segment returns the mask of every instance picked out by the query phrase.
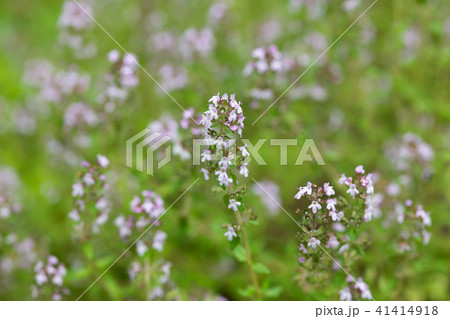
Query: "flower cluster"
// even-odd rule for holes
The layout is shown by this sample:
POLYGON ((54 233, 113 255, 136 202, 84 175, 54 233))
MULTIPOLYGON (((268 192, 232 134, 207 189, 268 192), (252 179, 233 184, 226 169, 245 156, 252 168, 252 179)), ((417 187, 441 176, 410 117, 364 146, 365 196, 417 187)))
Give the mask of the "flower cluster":
POLYGON ((88 2, 89 1, 80 1, 79 4, 69 0, 64 2, 63 11, 58 22, 61 31, 59 35, 59 40, 60 44, 67 47, 72 50, 77 58, 93 57, 97 50, 95 44, 93 43, 86 44, 83 37, 83 31, 90 29, 95 24, 89 15, 93 16, 92 8, 88 2))
POLYGON ((406 184, 411 182, 411 178, 415 176, 410 176, 413 170, 414 165, 419 164, 423 171, 420 177, 422 180, 426 180, 430 177, 432 170, 431 162, 434 158, 434 152, 430 145, 423 141, 422 138, 412 133, 407 133, 402 136, 400 140, 394 140, 387 143, 385 150, 386 158, 392 163, 397 170, 403 174, 402 178, 406 184))
POLYGON ((422 205, 418 204, 414 204, 412 200, 408 199, 403 202, 394 200, 390 202, 386 199, 383 204, 388 205, 391 209, 387 219, 384 222, 385 226, 395 227, 395 229, 399 229, 396 240, 392 241, 396 244, 396 250, 401 253, 416 251, 416 244, 421 244, 426 245, 430 242, 431 235, 428 230, 432 223, 430 213, 425 211, 422 205))
POLYGON ((197 30, 192 28, 188 28, 180 38, 180 51, 183 55, 185 59, 189 60, 196 54, 202 57, 206 56, 214 49, 215 45, 215 38, 213 33, 210 29, 206 28, 201 30, 197 30))
MULTIPOLYGON (((205 163, 205 167, 201 169, 204 175, 205 180, 209 180, 211 174, 216 175, 218 183, 227 194, 226 197, 227 207, 234 212, 245 210, 240 197, 245 193, 245 187, 240 187, 234 190, 233 187, 237 186, 238 182, 235 173, 239 173, 241 176, 248 177, 248 158, 250 154, 242 142, 237 137, 241 137, 244 126, 244 118, 241 103, 236 100, 233 94, 229 97, 225 93, 221 98, 219 94, 210 99, 209 110, 204 113, 200 122, 205 127, 204 140, 205 147, 201 154, 201 161, 205 163)), ((233 237, 237 237, 232 226, 226 225, 227 231, 224 235, 231 241, 233 237)))
POLYGON ((339 299, 342 301, 349 301, 356 300, 359 298, 364 299, 368 299, 368 300, 372 299, 372 296, 368 285, 364 282, 362 278, 360 276, 356 281, 356 283, 351 277, 347 277, 348 286, 339 291, 339 299))
MULTIPOLYGON (((168 298, 167 293, 169 292, 173 285, 170 280, 170 272, 172 264, 169 262, 160 259, 152 264, 151 275, 157 278, 155 281, 156 285, 152 286, 148 292, 147 296, 148 300, 164 300, 164 297, 168 298)), ((150 270, 148 268, 148 264, 136 261, 131 264, 131 266, 128 271, 129 276, 131 281, 138 282, 137 278, 141 275, 145 277, 146 273, 145 272, 150 270)))
POLYGON ((258 48, 253 51, 252 56, 254 59, 254 61, 249 62, 246 66, 243 72, 244 75, 249 75, 256 71, 261 74, 271 71, 276 72, 280 72, 283 66, 282 57, 281 53, 278 50, 277 46, 272 45, 267 48, 258 48))
POLYGON ((82 102, 74 102, 68 106, 65 112, 64 117, 64 123, 66 127, 70 129, 76 127, 81 127, 85 125, 92 127, 96 126, 99 122, 99 118, 95 111, 89 107, 86 103, 82 102))
POLYGON ((45 298, 51 295, 52 300, 62 300, 63 295, 67 295, 71 292, 67 288, 63 287, 63 280, 67 272, 65 267, 63 263, 59 262, 58 258, 52 255, 47 258, 47 262, 39 261, 36 264, 34 268, 36 285, 32 287, 32 295, 35 299, 40 297, 45 298))
MULTIPOLYGON (((200 121, 201 115, 196 115, 194 108, 190 108, 183 112, 182 118, 178 123, 172 116, 164 116, 148 125, 148 128, 164 135, 170 137, 170 141, 173 145, 172 153, 182 160, 189 160, 191 157, 190 150, 193 138, 200 137, 203 131, 196 123, 200 121)), ((164 156, 163 149, 161 155, 164 156)))
POLYGON ((73 208, 69 215, 70 219, 77 223, 77 229, 81 231, 83 239, 87 240, 91 229, 93 233, 98 233, 100 224, 101 226, 107 221, 110 209, 110 205, 108 200, 105 195, 109 189, 109 185, 106 181, 105 169, 109 166, 110 162, 104 155, 97 155, 97 160, 93 163, 86 161, 81 162, 83 170, 79 174, 77 182, 72 185, 73 208))
POLYGON ((39 91, 37 99, 43 102, 60 103, 67 97, 74 95, 81 95, 88 89, 91 79, 89 75, 84 73, 80 73, 77 68, 72 66, 67 70, 57 70, 49 61, 41 60, 34 60, 27 63, 24 76, 24 80, 27 84, 37 88, 39 91))
POLYGON ((331 250, 331 254, 348 262, 356 257, 352 250, 357 251, 367 245, 367 237, 363 234, 358 235, 357 230, 363 221, 369 221, 367 214, 370 209, 367 198, 372 196, 374 190, 372 174, 366 174, 362 166, 358 166, 355 170, 355 176, 351 177, 341 176, 339 182, 349 186, 344 196, 336 197, 336 190, 328 183, 318 186, 309 182, 305 186, 299 187, 297 194, 293 197, 299 200, 305 196, 308 200, 307 209, 295 211, 301 216, 301 223, 302 229, 297 236, 299 240, 299 260, 301 267, 310 271, 319 272, 325 270, 322 274, 326 276, 329 271, 324 265, 335 268, 337 264, 331 264, 331 259, 317 246, 321 245, 331 250))
POLYGON ((12 272, 19 269, 24 269, 29 270, 36 261, 37 253, 36 244, 34 240, 28 237, 22 239, 15 233, 10 233, 3 237, 3 229, 0 229, 0 240, 2 255, 0 262, 0 273, 2 276, 2 286, 4 287, 16 284, 15 283, 14 276, 11 276, 12 272))
POLYGON ((108 61, 112 64, 110 72, 105 76, 106 87, 103 92, 99 95, 98 100, 104 106, 104 110, 109 113, 113 112, 117 106, 124 102, 128 98, 130 90, 138 85, 139 81, 137 70, 138 66, 137 57, 132 53, 127 53, 122 56, 119 51, 113 50, 108 53, 108 61))
POLYGON ((377 208, 373 205, 374 203, 372 197, 374 193, 374 186, 373 173, 365 174, 364 167, 360 165, 355 168, 355 173, 356 173, 354 177, 348 177, 342 174, 340 180, 339 178, 339 183, 347 186, 348 188, 346 192, 353 198, 359 198, 364 199, 366 203, 366 207, 364 217, 364 221, 369 222, 372 218, 376 209, 377 208))
POLYGON ((140 196, 134 196, 130 203, 130 208, 131 214, 127 216, 123 214, 117 217, 114 222, 118 229, 119 235, 123 240, 128 241, 134 232, 142 233, 146 230, 146 238, 143 237, 136 242, 136 252, 137 256, 128 270, 130 280, 138 285, 143 282, 145 283, 145 290, 149 300, 153 300, 160 299, 171 290, 173 284, 169 281, 171 264, 159 257, 155 258, 153 252, 162 252, 168 234, 156 228, 160 225, 159 218, 164 212, 164 203, 162 199, 158 194, 151 190, 143 190, 140 196), (151 277, 151 284, 149 279, 151 277))
POLYGON ((81 2, 81 6, 76 3, 72 1, 66 1, 63 6, 63 11, 59 19, 59 26, 66 28, 72 28, 76 30, 83 30, 92 27, 93 23, 92 19, 88 16, 84 10, 92 14, 92 10, 90 6, 84 1, 81 2))
MULTIPOLYGON (((130 209, 132 213, 130 216, 121 215, 116 218, 114 222, 119 230, 119 235, 123 240, 128 240, 133 233, 134 230, 140 230, 141 232, 150 225, 159 226, 158 218, 164 213, 164 203, 161 197, 151 190, 146 190, 142 192, 141 196, 135 196, 130 203, 130 209)), ((162 231, 158 230, 152 236, 151 247, 157 251, 162 251, 167 234, 162 231)), ((139 256, 143 256, 148 251, 148 247, 144 240, 139 240, 136 244, 136 249, 139 256)), ((152 227, 153 230, 156 227, 152 227)))
POLYGON ((187 73, 185 69, 180 67, 175 67, 170 64, 164 64, 159 70, 161 77, 161 85, 165 91, 170 92, 174 90, 180 89, 185 87, 188 83, 188 78, 186 74, 187 73))
MULTIPOLYGON (((219 94, 210 98, 209 110, 204 113, 200 122, 207 130, 204 136, 205 147, 202 152, 200 161, 204 162, 206 167, 201 169, 204 174, 204 178, 208 181, 210 174, 214 173, 217 177, 220 186, 228 187, 236 183, 236 178, 232 170, 239 170, 239 174, 248 177, 248 164, 247 157, 250 155, 245 145, 236 140, 237 136, 241 137, 245 118, 242 111, 241 103, 236 100, 233 94, 229 97, 225 93, 221 98, 219 94)), ((233 203, 232 208, 237 206, 233 203)))

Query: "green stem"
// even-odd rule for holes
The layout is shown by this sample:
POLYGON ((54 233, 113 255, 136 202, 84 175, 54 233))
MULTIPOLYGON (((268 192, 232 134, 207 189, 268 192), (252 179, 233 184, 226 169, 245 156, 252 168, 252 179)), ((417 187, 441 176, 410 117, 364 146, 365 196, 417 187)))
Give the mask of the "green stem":
POLYGON ((151 288, 151 258, 149 254, 149 257, 145 260, 144 265, 144 278, 146 294, 147 296, 150 292, 151 288))
POLYGON ((235 211, 235 215, 241 230, 242 236, 244 242, 244 246, 246 251, 246 259, 249 269, 252 282, 255 289, 255 293, 257 300, 261 300, 262 298, 261 294, 258 280, 256 275, 253 269, 253 265, 252 261, 251 252, 249 244, 246 230, 241 215, 239 211, 235 211))

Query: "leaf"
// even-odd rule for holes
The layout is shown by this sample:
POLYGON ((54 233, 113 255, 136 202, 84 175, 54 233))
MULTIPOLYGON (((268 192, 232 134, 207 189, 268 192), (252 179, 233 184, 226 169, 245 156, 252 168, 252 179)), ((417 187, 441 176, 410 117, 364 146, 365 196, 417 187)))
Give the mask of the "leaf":
POLYGON ((356 247, 361 255, 361 256, 365 256, 365 254, 364 250, 361 245, 357 244, 356 247))
POLYGON ((246 260, 246 252, 243 246, 239 245, 238 246, 237 245, 233 251, 233 253, 237 260, 241 262, 245 262, 246 260))
POLYGON ((253 225, 259 225, 259 221, 258 219, 254 220, 251 219, 247 221, 248 224, 253 225))
POLYGON ((90 275, 90 271, 88 267, 83 267, 79 268, 75 268, 69 269, 65 278, 65 280, 70 281, 76 281, 81 280, 86 278, 90 275))
POLYGON ((280 293, 282 292, 283 288, 282 286, 276 286, 268 288, 263 292, 266 299, 267 298, 271 298, 271 299, 279 297, 280 293))
POLYGON ((229 203, 229 196, 227 193, 225 196, 224 194, 223 201, 226 207, 228 207, 229 203))
POLYGON ((233 240, 229 242, 230 246, 230 248, 233 252, 238 245, 239 245, 240 241, 240 237, 235 237, 232 239, 233 240))
POLYGON ((85 242, 82 246, 82 250, 84 254, 88 259, 93 260, 94 258, 94 251, 93 246, 91 242, 85 242))
POLYGON ((261 263, 257 263, 252 266, 252 267, 255 272, 262 274, 270 274, 270 270, 264 265, 261 263))
POLYGON ((356 229, 351 229, 348 234, 350 239, 352 242, 357 239, 358 235, 356 229))
POLYGON ((244 297, 245 297, 249 298, 253 296, 255 292, 254 288, 251 284, 244 289, 237 289, 238 293, 244 297))
POLYGON ((106 256, 95 260, 96 267, 100 269, 106 268, 107 267, 112 264, 115 258, 113 257, 115 256, 106 256))

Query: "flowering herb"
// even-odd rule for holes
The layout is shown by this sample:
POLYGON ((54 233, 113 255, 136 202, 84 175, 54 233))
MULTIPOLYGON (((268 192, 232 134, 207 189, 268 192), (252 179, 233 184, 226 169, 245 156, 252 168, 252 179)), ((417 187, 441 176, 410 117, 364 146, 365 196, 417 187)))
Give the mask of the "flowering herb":
POLYGON ((343 195, 337 196, 334 187, 327 183, 320 186, 308 182, 306 186, 299 187, 295 199, 299 200, 305 197, 308 201, 306 209, 300 209, 296 211, 301 218, 302 230, 298 232, 297 236, 299 240, 299 264, 301 269, 318 274, 318 276, 307 276, 301 271, 298 278, 301 282, 305 281, 312 285, 317 284, 323 284, 323 278, 329 276, 340 268, 323 249, 330 250, 329 254, 344 267, 351 267, 358 259, 358 255, 363 255, 363 251, 368 243, 367 235, 359 233, 358 229, 363 222, 371 221, 371 203, 370 199, 373 195, 374 185, 371 174, 366 174, 362 166, 357 166, 354 176, 348 177, 343 174, 339 180, 339 184, 343 184, 348 188, 343 195))
POLYGON ((75 223, 77 232, 80 233, 82 241, 88 241, 91 235, 99 232, 99 228, 108 220, 110 209, 110 205, 107 196, 109 185, 106 180, 105 170, 110 164, 109 160, 104 155, 97 155, 97 161, 93 163, 82 161, 82 170, 78 175, 78 181, 72 187, 73 208, 68 214, 70 219, 75 223))
POLYGON ((239 183, 238 175, 244 178, 248 177, 248 172, 249 153, 244 143, 239 139, 242 135, 245 117, 240 102, 232 95, 225 94, 221 97, 218 93, 209 100, 209 110, 203 113, 200 123, 205 127, 204 139, 205 145, 201 155, 204 166, 201 170, 204 175, 205 180, 209 180, 211 176, 220 187, 213 187, 213 191, 225 193, 223 200, 227 208, 235 214, 236 223, 222 225, 227 230, 224 234, 238 259, 247 261, 253 286, 246 290, 246 294, 253 296, 257 299, 262 299, 260 287, 255 271, 246 230, 246 226, 251 223, 255 223, 256 217, 252 209, 245 206, 244 197, 246 190, 246 186, 239 183), (238 245, 242 236, 244 247, 238 245))

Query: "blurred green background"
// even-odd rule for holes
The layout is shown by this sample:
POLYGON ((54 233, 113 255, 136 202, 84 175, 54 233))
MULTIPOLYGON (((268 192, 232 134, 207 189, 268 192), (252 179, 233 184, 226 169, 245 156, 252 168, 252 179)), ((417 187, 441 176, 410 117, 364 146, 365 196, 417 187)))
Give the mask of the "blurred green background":
MULTIPOLYGON (((320 33, 331 45, 372 2, 364 0, 352 11, 343 10, 343 1, 318 1, 316 5, 322 8, 320 18, 315 19, 305 7, 297 10, 295 4, 288 1, 227 1, 228 13, 226 22, 208 23, 208 11, 214 1, 114 1, 91 1, 96 19, 124 48, 136 54, 142 66, 158 79, 159 66, 167 63, 184 68, 189 79, 185 87, 169 92, 182 106, 195 108, 196 112, 205 112, 209 98, 218 92, 236 93, 237 99, 243 102, 246 125, 243 136, 253 141, 262 138, 313 138, 326 162, 325 168, 309 161, 299 167, 294 165, 299 149, 290 148, 287 166, 279 165, 279 154, 267 143, 260 151, 268 166, 250 165, 250 176, 257 180, 268 179, 279 185, 282 206, 291 213, 301 206, 294 198, 296 187, 305 185, 307 181, 336 183, 339 173, 351 173, 356 165, 363 164, 367 171, 380 173, 380 186, 397 176, 384 153, 386 142, 407 132, 414 132, 434 149, 432 177, 416 186, 411 194, 432 214, 431 243, 418 249, 417 257, 405 267, 403 257, 392 257, 385 249, 397 230, 384 228, 382 218, 362 226, 371 235, 371 244, 360 262, 350 270, 355 277, 363 276, 376 300, 448 300, 450 295, 449 242, 450 185, 450 26, 448 1, 425 1, 379 0, 323 57, 338 69, 339 81, 320 63, 309 70, 295 86, 319 85, 327 91, 327 98, 323 101, 311 99, 281 99, 254 126, 250 125, 272 101, 265 102, 257 109, 252 109, 250 93, 258 79, 243 76, 242 71, 256 47, 276 44, 282 54, 297 58, 306 50, 307 36, 314 32, 320 33), (213 30, 216 44, 209 56, 186 61, 178 55, 152 50, 149 43, 158 23, 160 29, 180 34, 190 27, 199 29, 207 26, 213 30), (406 55, 405 33, 414 29, 421 41, 406 55), (373 30, 374 37, 366 43, 363 36, 365 30, 373 30), (279 32, 271 39, 267 33, 277 28, 279 32), (340 121, 337 127, 331 123, 336 116, 340 121), (271 21, 275 22, 261 31, 261 26, 271 21)), ((48 152, 47 143, 52 136, 81 159, 93 160, 98 153, 111 159, 110 172, 114 187, 114 206, 100 236, 93 240, 100 269, 105 269, 127 247, 117 236, 114 218, 127 209, 132 196, 144 189, 152 189, 161 195, 168 207, 201 173, 187 162, 175 161, 152 176, 125 167, 125 140, 165 113, 179 120, 183 111, 143 72, 139 70, 139 86, 132 92, 129 101, 115 110, 115 117, 98 126, 82 131, 92 139, 89 147, 78 147, 74 141, 81 131, 65 130, 61 111, 51 111, 47 116, 36 116, 35 128, 29 135, 19 132, 11 114, 18 110, 35 107, 36 90, 23 82, 26 64, 32 59, 45 59, 61 70, 75 64, 79 70, 91 76, 91 84, 84 99, 94 103, 97 94, 95 85, 108 69, 107 53, 118 46, 96 25, 84 32, 84 37, 97 46, 97 53, 90 59, 76 59, 58 44, 59 24, 63 1, 43 1, 5 0, 0 6, 0 166, 14 168, 21 182, 16 194, 22 206, 21 212, 2 222, 2 238, 11 233, 34 239, 38 259, 51 253, 64 262, 69 271, 65 282, 72 292, 68 300, 76 299, 96 278, 95 274, 81 271, 83 250, 72 235, 73 230, 67 214, 72 208, 71 185, 76 181, 79 164, 71 165, 48 152)), ((163 257, 172 262, 171 280, 175 282, 184 299, 210 299, 219 296, 234 300, 246 299, 238 291, 249 283, 246 266, 234 260, 223 234, 222 223, 231 222, 233 217, 218 195, 211 192, 211 183, 201 180, 163 216, 161 227, 168 235, 163 257)), ((308 292, 295 280, 298 272, 296 224, 282 212, 271 216, 258 197, 250 191, 249 199, 259 217, 260 224, 249 229, 253 254, 272 271, 269 275, 260 275, 266 286, 281 287, 273 300, 311 300, 336 299, 338 287, 308 292)), ((125 272, 133 258, 132 253, 124 255, 102 278, 106 286, 96 285, 83 297, 90 300, 139 299, 125 272)), ((30 300, 34 273, 30 266, 7 273, 0 270, 0 300, 30 300)), ((304 71, 304 67, 296 69, 284 82, 274 82, 276 97, 304 71)), ((12 252, 3 246, 0 251, 3 261, 12 252)), ((310 63, 319 55, 312 52, 310 63)))

